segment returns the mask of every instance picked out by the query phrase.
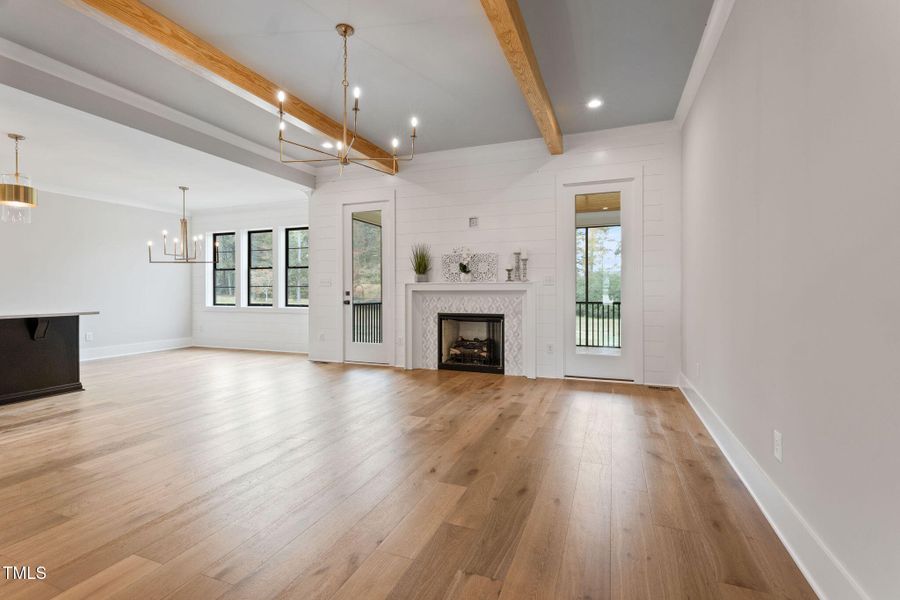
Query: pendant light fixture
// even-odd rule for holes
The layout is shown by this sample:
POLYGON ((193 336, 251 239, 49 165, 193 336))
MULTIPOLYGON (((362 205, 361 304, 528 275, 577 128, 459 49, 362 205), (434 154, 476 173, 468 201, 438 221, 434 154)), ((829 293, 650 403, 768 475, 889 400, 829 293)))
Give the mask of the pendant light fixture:
POLYGON ((149 263, 175 264, 205 264, 217 262, 218 256, 217 248, 214 248, 214 261, 203 260, 203 234, 195 235, 189 240, 189 223, 186 216, 186 192, 190 189, 185 186, 178 186, 182 193, 182 217, 180 221, 180 237, 173 240, 173 247, 171 252, 169 251, 167 230, 162 230, 163 242, 163 255, 171 258, 159 260, 153 259, 152 247, 153 241, 147 241, 148 259, 149 263))
POLYGON ((348 72, 348 38, 354 34, 355 30, 353 26, 345 23, 336 24, 336 30, 342 39, 343 49, 343 79, 341 83, 343 90, 343 103, 342 138, 334 142, 326 141, 321 147, 336 150, 332 152, 288 140, 285 136, 285 118, 284 106, 287 96, 282 90, 277 93, 279 112, 279 124, 278 135, 280 159, 282 163, 312 163, 325 165, 332 163, 339 165, 342 174, 344 165, 355 164, 377 170, 371 163, 387 164, 396 174, 399 161, 410 161, 414 158, 417 133, 418 119, 414 116, 410 119, 411 131, 411 143, 410 154, 406 156, 397 156, 400 140, 395 137, 391 140, 392 156, 383 158, 359 157, 350 156, 357 137, 357 123, 360 110, 359 106, 361 91, 359 87, 353 87, 353 108, 348 110, 348 91, 349 87, 348 72), (325 158, 298 160, 285 158, 284 151, 285 143, 326 156, 325 158), (352 130, 348 125, 348 114, 352 110, 352 130))
POLYGON ((19 172, 19 143, 25 139, 21 134, 9 133, 8 137, 13 140, 15 145, 15 172, 11 174, 0 174, 0 221, 26 224, 31 222, 31 210, 37 206, 37 192, 31 184, 31 179, 19 172))

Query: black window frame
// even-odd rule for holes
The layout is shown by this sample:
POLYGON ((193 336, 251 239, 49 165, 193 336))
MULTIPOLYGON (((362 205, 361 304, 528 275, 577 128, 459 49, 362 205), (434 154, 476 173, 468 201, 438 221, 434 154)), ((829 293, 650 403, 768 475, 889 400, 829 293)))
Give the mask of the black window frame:
POLYGON ((308 272, 309 266, 308 262, 309 242, 309 226, 303 226, 301 227, 295 227, 285 228, 285 262, 284 285, 284 297, 285 307, 296 308, 309 307, 309 297, 308 272), (306 231, 307 265, 291 266, 291 260, 290 233, 294 231, 306 231), (290 290, 293 287, 305 287, 303 286, 289 286, 290 274, 292 270, 306 270, 307 274, 307 287, 306 302, 298 304, 291 301, 290 290))
POLYGON ((217 302, 217 289, 228 289, 215 284, 217 280, 216 274, 221 271, 225 272, 230 271, 235 274, 237 267, 237 263, 235 259, 236 249, 236 232, 221 232, 217 233, 213 233, 213 252, 214 258, 212 280, 212 300, 213 306, 237 306, 237 283, 236 276, 233 277, 234 287, 231 287, 234 300, 230 303, 217 302), (232 255, 231 268, 220 268, 218 259, 219 255, 219 251, 217 245, 220 237, 232 236, 233 240, 231 253, 232 255))
POLYGON ((275 299, 275 279, 274 275, 275 261, 275 238, 273 229, 263 229, 259 230, 249 230, 246 237, 247 243, 247 275, 246 279, 247 289, 247 306, 256 307, 274 307, 275 299), (267 270, 273 272, 272 283, 272 294, 269 303, 254 303, 252 299, 252 288, 261 286, 252 286, 251 281, 253 272, 267 270), (268 267, 253 267, 253 257, 252 238, 254 234, 264 234, 266 233, 270 234, 272 242, 270 249, 261 251, 270 251, 272 259, 272 266, 268 267))

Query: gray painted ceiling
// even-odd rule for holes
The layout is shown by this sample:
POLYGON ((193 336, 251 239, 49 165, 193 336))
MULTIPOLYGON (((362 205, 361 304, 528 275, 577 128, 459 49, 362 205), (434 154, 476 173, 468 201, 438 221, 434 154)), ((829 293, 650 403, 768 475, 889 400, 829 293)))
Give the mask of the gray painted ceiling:
MULTIPOLYGON (((538 132, 478 0, 190 0, 144 0, 149 5, 333 117, 340 116, 340 39, 334 30, 335 23, 346 20, 358 28, 350 47, 351 83, 363 88, 360 133, 386 148, 392 136, 406 136, 411 113, 421 118, 419 151, 439 150, 538 137, 538 132)), ((519 0, 564 134, 669 119, 673 116, 713 0, 519 0), (588 111, 583 104, 592 95, 602 96, 607 104, 598 111, 588 111)), ((271 115, 125 38, 57 0, 0 0, 0 36, 261 144, 272 146, 276 127, 271 115)))
POLYGON ((537 58, 563 132, 567 134, 673 119, 714 0, 519 0, 537 58), (604 106, 597 110, 588 110, 585 105, 593 97, 603 98, 604 106))

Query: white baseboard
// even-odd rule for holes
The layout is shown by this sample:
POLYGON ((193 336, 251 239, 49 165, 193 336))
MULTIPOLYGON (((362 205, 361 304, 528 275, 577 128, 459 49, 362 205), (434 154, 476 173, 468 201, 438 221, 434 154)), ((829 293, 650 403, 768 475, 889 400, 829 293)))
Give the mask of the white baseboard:
POLYGON ((99 347, 80 347, 80 359, 82 362, 86 361, 145 353, 184 348, 192 346, 192 338, 177 338, 128 344, 115 345, 99 347))
POLYGON ((234 345, 221 345, 202 343, 193 343, 192 347, 200 348, 249 351, 260 352, 268 352, 289 354, 308 355, 308 352, 300 350, 288 350, 282 349, 262 348, 246 347, 234 345))
POLYGON ((872 600, 780 489, 682 372, 679 379, 679 387, 738 475, 816 593, 823 600, 872 600))

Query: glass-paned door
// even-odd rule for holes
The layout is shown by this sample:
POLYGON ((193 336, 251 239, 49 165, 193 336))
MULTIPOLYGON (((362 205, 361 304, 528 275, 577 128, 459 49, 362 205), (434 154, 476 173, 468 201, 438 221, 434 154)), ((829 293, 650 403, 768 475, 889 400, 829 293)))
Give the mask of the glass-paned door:
POLYGON ((393 244, 387 242, 392 236, 390 212, 384 202, 345 206, 344 223, 345 284, 343 301, 345 309, 345 358, 350 361, 390 363, 390 350, 386 344, 390 312, 388 298, 390 290, 389 277, 392 263, 386 260, 393 244))
POLYGON ((636 360, 642 344, 634 336, 640 336, 641 298, 639 289, 642 233, 638 201, 633 199, 631 182, 589 184, 588 191, 582 188, 567 195, 566 219, 570 231, 567 243, 572 245, 564 253, 569 263, 565 280, 565 374, 572 376, 629 380, 636 380, 640 375, 636 360))

